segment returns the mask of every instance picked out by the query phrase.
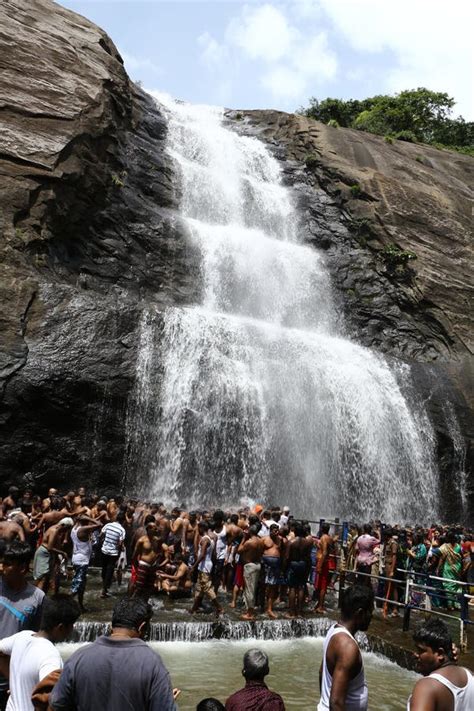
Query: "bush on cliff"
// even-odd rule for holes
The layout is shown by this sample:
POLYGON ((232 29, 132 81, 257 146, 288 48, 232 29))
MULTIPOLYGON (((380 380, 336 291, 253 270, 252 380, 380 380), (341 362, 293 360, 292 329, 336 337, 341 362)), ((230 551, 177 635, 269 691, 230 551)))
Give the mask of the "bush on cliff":
POLYGON ((462 116, 452 119, 451 114, 455 100, 446 93, 430 91, 424 87, 413 90, 403 91, 395 95, 379 95, 362 100, 346 100, 328 98, 321 101, 314 97, 310 98, 308 107, 300 110, 305 115, 328 124, 336 120, 340 126, 350 127, 380 135, 432 144, 442 147, 451 147, 456 150, 469 149, 464 152, 471 152, 474 145, 474 122, 466 122, 462 116))

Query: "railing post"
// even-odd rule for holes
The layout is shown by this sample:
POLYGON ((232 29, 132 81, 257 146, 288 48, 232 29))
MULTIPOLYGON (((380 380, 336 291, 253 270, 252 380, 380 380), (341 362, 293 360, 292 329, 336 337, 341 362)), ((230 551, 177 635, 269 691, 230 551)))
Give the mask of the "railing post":
POLYGON ((411 574, 407 572, 407 577, 405 587, 404 613, 403 620, 403 631, 406 632, 409 630, 410 625, 410 621, 411 609, 409 604, 410 598, 410 590, 412 582, 411 574))

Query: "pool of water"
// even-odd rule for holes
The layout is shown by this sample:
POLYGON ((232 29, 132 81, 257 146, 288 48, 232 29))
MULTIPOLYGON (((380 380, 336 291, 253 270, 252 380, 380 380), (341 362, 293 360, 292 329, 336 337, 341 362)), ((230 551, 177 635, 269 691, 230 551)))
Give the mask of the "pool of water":
MULTIPOLYGON (((180 711, 194 711, 198 702, 203 698, 213 696, 224 702, 229 695, 244 685, 241 673, 243 655, 249 649, 256 647, 265 651, 270 658, 270 674, 266 680, 268 686, 283 697, 287 711, 314 709, 319 698, 318 673, 322 655, 323 638, 306 637, 281 641, 245 640, 241 641, 215 640, 206 642, 171 642, 151 643, 152 648, 160 654, 170 673, 173 685, 182 690, 178 703, 180 711)), ((398 666, 384 657, 371 653, 363 653, 364 661, 369 690, 369 708, 379 711, 392 711, 405 709, 407 700, 418 676, 398 666)), ((78 644, 61 644, 61 653, 65 659, 77 648, 78 644)))

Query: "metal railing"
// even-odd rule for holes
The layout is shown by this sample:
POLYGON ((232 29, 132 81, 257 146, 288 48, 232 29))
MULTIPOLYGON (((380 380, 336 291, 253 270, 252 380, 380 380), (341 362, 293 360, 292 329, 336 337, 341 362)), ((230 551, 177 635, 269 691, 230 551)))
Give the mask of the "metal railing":
POLYGON ((474 623, 469 617, 469 600, 474 599, 474 595, 470 595, 465 589, 473 586, 469 582, 454 580, 425 573, 420 573, 410 570, 396 569, 396 573, 401 573, 405 576, 403 579, 365 573, 357 570, 349 571, 342 568, 337 572, 339 577, 339 605, 342 592, 346 586, 346 577, 352 575, 357 577, 362 576, 378 581, 386 581, 389 596, 391 592, 390 585, 404 585, 404 597, 403 601, 394 600, 389 597, 382 597, 375 595, 375 600, 384 603, 383 610, 383 616, 387 617, 389 606, 403 607, 404 611, 403 618, 403 631, 409 631, 411 611, 416 610, 429 614, 449 619, 459 624, 459 645, 462 652, 467 650, 467 641, 466 626, 474 623), (460 606, 460 615, 456 616, 417 604, 413 600, 412 592, 424 592, 428 599, 434 594, 444 599, 456 599, 460 606), (460 587, 462 591, 454 593, 441 588, 422 584, 414 580, 421 577, 450 583, 460 587))

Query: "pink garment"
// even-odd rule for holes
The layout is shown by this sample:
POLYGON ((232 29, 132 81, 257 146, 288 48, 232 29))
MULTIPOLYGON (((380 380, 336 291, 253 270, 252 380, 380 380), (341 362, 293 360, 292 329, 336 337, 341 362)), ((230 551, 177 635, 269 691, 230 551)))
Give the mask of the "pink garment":
POLYGON ((380 546, 380 541, 376 538, 368 534, 364 534, 359 536, 356 542, 356 547, 358 551, 357 559, 356 560, 357 564, 370 565, 376 560, 376 558, 373 552, 375 547, 380 546))

